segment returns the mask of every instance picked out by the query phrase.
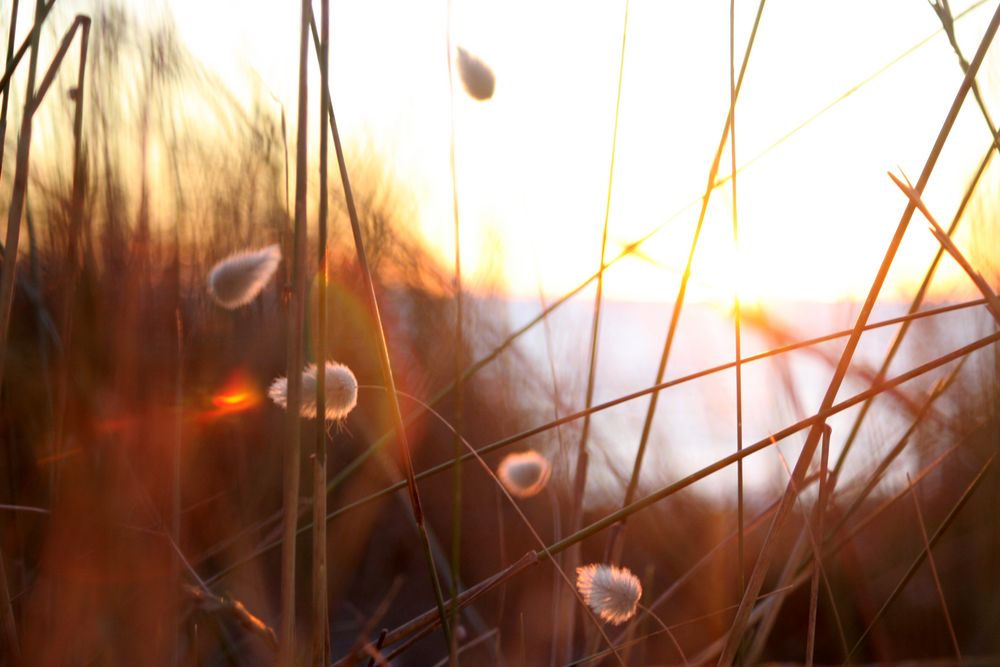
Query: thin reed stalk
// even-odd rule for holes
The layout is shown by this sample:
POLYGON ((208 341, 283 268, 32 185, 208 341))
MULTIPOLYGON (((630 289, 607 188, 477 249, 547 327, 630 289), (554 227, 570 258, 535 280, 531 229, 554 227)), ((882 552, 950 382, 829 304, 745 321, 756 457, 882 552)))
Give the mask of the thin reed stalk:
MULTIPOLYGON (((13 56, 8 58, 8 63, 2 77, 0 75, 0 89, 6 93, 11 79, 24 56, 33 46, 36 35, 56 0, 53 0, 47 4, 36 1, 36 8, 33 26, 29 34, 22 42, 20 46, 13 56)), ((14 34, 12 24, 10 35, 14 34)), ((7 50, 10 51, 11 40, 7 50)))
MULTIPOLYGON (((911 437, 931 409, 934 403, 953 382, 969 357, 963 357, 946 376, 937 382, 925 400, 918 408, 908 428, 896 443, 882 459, 867 481, 853 498, 847 509, 840 513, 839 521, 830 534, 838 533, 876 487, 884 472, 910 441, 911 437)), ((760 660, 761 655, 786 598, 784 593, 768 598, 768 606, 763 619, 759 622, 750 647, 743 657, 749 663, 754 663, 760 660)), ((808 562, 809 554, 805 550, 806 542, 804 530, 793 548, 788 552, 787 561, 778 580, 777 588, 782 588, 800 573, 803 562, 808 562)), ((829 501, 817 506, 812 520, 818 523, 820 511, 825 511, 829 501)), ((830 497, 832 487, 828 478, 825 491, 826 497, 830 497)), ((847 649, 846 645, 843 651, 846 655, 847 649)), ((820 472, 825 472, 825 466, 820 472)))
MULTIPOLYGON (((184 429, 184 377, 183 368, 185 359, 184 352, 184 331, 180 297, 180 285, 178 285, 178 299, 175 308, 175 333, 176 337, 174 387, 174 406, 176 413, 174 421, 174 434, 171 456, 171 475, 170 536, 174 544, 181 545, 182 509, 182 460, 184 429)), ((172 660, 175 666, 181 665, 182 628, 178 626, 174 641, 172 660)), ((172 564, 171 577, 179 583, 180 579, 180 571, 179 562, 175 560, 172 564)), ((178 265, 180 249, 178 245, 176 251, 178 255, 178 265)), ((178 270, 178 284, 180 278, 178 270)))
MULTIPOLYGON (((769 593, 761 595, 758 599, 765 601, 764 605, 756 606, 750 620, 758 625, 767 623, 766 619, 762 620, 763 612, 772 608, 767 604, 777 596, 786 596, 811 579, 811 574, 815 565, 808 557, 799 569, 795 577, 781 578, 791 582, 786 585, 779 585, 769 593)), ((904 496, 909 494, 909 485, 884 503, 852 528, 850 534, 834 544, 832 539, 827 539, 824 545, 823 557, 829 559, 848 546, 853 538, 875 519, 883 514, 904 496)), ((949 456, 959 451, 959 444, 952 446, 920 471, 913 483, 918 483, 939 467, 949 456)), ((721 651, 724 638, 720 638, 700 654, 695 661, 699 664, 706 664, 721 651)), ((746 658, 746 664, 755 664, 760 660, 754 655, 759 656, 759 652, 750 652, 746 658)), ((801 532, 797 547, 806 543, 805 534, 801 532)), ((738 606, 734 605, 722 611, 735 610, 738 606)))
MULTIPOLYGON (((448 74, 449 112, 449 163, 451 180, 454 235, 454 283, 456 312, 454 350, 454 406, 452 420, 455 430, 453 439, 454 461, 452 472, 452 516, 450 572, 452 605, 449 611, 450 625, 455 628, 458 618, 458 587, 460 579, 462 521, 462 472, 461 457, 463 453, 462 443, 464 386, 462 370, 464 366, 463 295, 461 261, 460 211, 457 178, 456 153, 454 72, 452 63, 453 41, 453 12, 451 0, 447 4, 446 47, 446 62, 448 74)), ((449 649, 449 663, 457 666, 458 640, 456 633, 452 633, 449 649)))
POLYGON ((283 471, 283 516, 281 572, 281 616, 279 634, 279 666, 290 667, 298 663, 296 647, 295 617, 296 613, 296 529, 298 521, 301 454, 301 415, 303 348, 305 309, 305 284, 307 240, 307 172, 308 68, 307 64, 308 28, 311 12, 310 0, 303 0, 301 6, 299 53, 298 106, 296 152, 296 176, 291 300, 288 311, 286 368, 288 381, 287 391, 286 434, 284 446, 283 471))
POLYGON ((0 602, 3 606, 0 622, 3 627, 4 644, 13 664, 19 664, 21 656, 20 645, 18 637, 16 622, 11 603, 11 597, 2 550, 0 550, 0 602))
MULTIPOLYGON (((551 558, 629 516, 687 488, 744 458, 774 445, 792 435, 818 424, 822 425, 832 416, 856 406, 872 395, 895 387, 1000 341, 1000 333, 994 333, 885 381, 880 385, 861 392, 822 411, 784 428, 768 437, 744 448, 742 452, 731 454, 614 512, 555 542, 546 548, 527 554, 522 560, 528 560, 525 566, 551 558)), ((510 577, 506 570, 487 580, 493 585, 497 584, 496 579, 510 577)), ((470 456, 481 457, 491 446, 477 448, 470 456)), ((470 588, 463 597, 485 585, 484 581, 470 588)), ((433 618, 433 610, 424 614, 420 619, 433 618)), ((778 512, 782 505, 784 494, 773 511, 778 512)), ((803 488, 801 483, 795 488, 803 488)), ((444 469, 450 466, 448 461, 444 469)))
MULTIPOLYGON (((326 381, 328 246, 328 131, 323 119, 327 116, 329 97, 321 92, 320 97, 319 181, 318 252, 315 360, 317 369, 316 380, 316 412, 318 416, 316 431, 313 488, 313 629, 312 662, 314 667, 326 667, 330 662, 329 617, 327 558, 327 524, 324 518, 327 511, 327 460, 326 381)), ((321 34, 318 53, 321 91, 329 90, 329 75, 330 17, 329 0, 321 0, 321 34)))
MULTIPOLYGON (((38 43, 45 7, 42 0, 36 0, 35 23, 30 35, 30 51, 28 77, 23 116, 18 141, 13 188, 8 216, 6 240, 3 250, 2 272, 0 276, 0 387, 3 381, 16 273, 16 265, 21 223, 27 190, 33 113, 33 104, 38 55, 38 43)), ((17 654, 19 650, 15 619, 11 602, 6 573, 3 569, 4 555, 0 549, 0 606, 0 614, 6 642, 13 654, 17 654)))
MULTIPOLYGON (((820 579, 822 579, 828 597, 838 633, 844 653, 847 651, 846 640, 833 592, 826 570, 820 544, 822 521, 825 511, 825 504, 827 491, 826 472, 831 431, 829 426, 824 423, 821 441, 821 457, 819 471, 819 495, 811 519, 804 522, 801 534, 807 537, 814 563, 811 582, 809 616, 807 628, 806 663, 812 665, 814 645, 820 579)), ((785 472, 791 477, 791 470, 779 448, 775 448, 785 472)), ((786 570, 793 570, 798 558, 791 558, 786 561, 786 570)), ((797 486, 795 490, 797 502, 801 502, 801 491, 797 486)))
MULTIPOLYGON (((625 1, 615 109, 609 165, 608 185, 601 239, 600 260, 596 283, 588 360, 588 371, 585 395, 585 409, 592 407, 596 381, 601 318, 603 303, 603 286, 611 203, 613 191, 615 162, 620 114, 621 98, 628 28, 629 0, 625 1)), ((586 489, 589 459, 588 444, 590 429, 590 414, 584 416, 578 443, 569 521, 569 530, 576 531, 582 526, 584 498, 586 489)), ((566 629, 566 646, 572 652, 575 632, 575 607, 570 599, 566 629)), ((574 572, 580 563, 579 546, 568 552, 566 559, 567 569, 574 572)), ((571 592, 576 592, 570 585, 571 592)))
MULTIPOLYGON (((461 443, 476 460, 484 471, 492 480, 495 486, 506 499, 534 539, 538 544, 541 551, 546 558, 551 561, 557 573, 574 593, 575 597, 579 603, 587 612, 599 635, 610 647, 612 643, 595 614, 591 612, 581 594, 577 591, 572 581, 558 562, 547 550, 546 543, 521 509, 505 486, 486 462, 482 458, 471 444, 463 437, 458 435, 461 443)), ((411 395, 400 392, 401 395, 420 405, 446 428, 457 436, 457 431, 442 415, 422 401, 411 395)), ((360 387, 385 391, 384 387, 374 386, 360 387)), ((620 656, 614 653, 620 664, 624 665, 620 656)), ((452 606, 457 605, 457 600, 452 600, 452 606)), ((449 651, 449 655, 453 658, 454 654, 449 651)))
MULTIPOLYGON (((589 411, 578 411, 561 417, 484 446, 476 450, 480 454, 495 451, 580 419, 587 412, 591 414, 606 410, 657 391, 684 384, 691 381, 733 368, 734 361, 723 364, 697 372, 625 395, 592 407, 589 411)), ((985 304, 983 299, 946 306, 865 325, 864 332, 909 321, 931 317, 985 304)), ((852 330, 845 330, 746 357, 741 362, 745 364, 849 335, 852 330)), ((387 496, 406 487, 406 481, 401 481, 328 513, 327 522, 358 507, 387 496)), ((210 581, 214 581, 275 548, 282 542, 278 540, 264 545, 245 557, 220 570, 210 581)), ((919 369, 918 375, 987 345, 993 339, 988 337, 931 362, 933 367, 924 366, 919 369)), ((894 387, 914 376, 907 375, 884 381, 851 399, 853 405, 876 395, 883 390, 894 387)), ((417 479, 425 479, 450 468, 452 464, 450 460, 418 473, 417 479)), ((796 423, 795 428, 784 436, 810 425, 812 417, 796 423)), ((310 523, 298 529, 301 534, 312 528, 310 523)), ((472 459, 471 453, 462 457, 463 462, 472 459)), ((210 551, 204 558, 210 557, 216 551, 210 551)), ((744 447, 744 456, 749 454, 744 447)), ((733 461, 740 460, 738 455, 733 461)))
MULTIPOLYGON (((742 381, 741 308, 739 282, 739 268, 740 264, 737 183, 736 113, 735 112, 737 91, 735 73, 735 0, 730 1, 730 102, 731 116, 729 141, 731 158, 732 214, 734 251, 737 270, 734 288, 734 336, 736 408, 736 443, 738 452, 742 450, 743 440, 742 407, 742 381)), ((739 586, 741 594, 745 585, 744 497, 743 480, 743 465, 742 460, 737 463, 737 496, 738 558, 739 586)))
MULTIPOLYGON (((441 619, 447 646, 451 645, 451 629, 448 623, 443 594, 437 572, 425 522, 404 423, 397 395, 388 347, 375 289, 374 280, 369 264, 338 127, 329 89, 327 88, 320 93, 328 98, 327 117, 332 135, 359 266, 365 282, 367 297, 375 326, 376 342, 383 379, 387 390, 395 436, 403 459, 406 484, 414 520, 418 529, 430 580, 441 619)), ((310 22, 315 37, 315 24, 311 17, 303 16, 303 44, 310 22)), ((294 539, 294 532, 285 535, 285 540, 294 539)))
MULTIPOLYGON (((930 6, 938 17, 944 31, 961 67, 963 74, 968 71, 969 65, 958 43, 954 25, 955 19, 951 10, 949 0, 929 0, 930 6)), ((977 82, 973 79, 972 86, 972 92, 996 146, 1000 150, 1000 143, 995 143, 999 140, 997 129, 991 117, 977 82)))
POLYGON ((964 364, 964 358, 953 370, 933 387, 913 418, 908 428, 889 451, 882 458, 865 483, 842 514, 836 526, 831 532, 835 534, 845 525, 848 518, 853 515, 882 479, 883 475, 892 462, 896 460, 910 442, 913 435, 933 405, 953 383, 964 364))
POLYGON ((985 474, 996 458, 996 454, 992 454, 985 462, 946 516, 909 567, 848 654, 847 658, 848 662, 861 646, 872 630, 873 626, 879 621, 889 607, 898 597, 927 557, 932 549, 951 525, 958 514, 971 497, 973 493, 985 477, 985 474))
MULTIPOLYGON (((19 0, 13 0, 11 8, 5 63, 5 72, 12 72, 14 65, 14 40, 16 36, 16 29, 18 14, 19 0)), ((3 158, 5 152, 8 108, 10 95, 10 87, 6 85, 3 89, 3 97, 0 103, 0 178, 3 173, 3 158)))
MULTIPOLYGON (((756 562, 745 593, 719 659, 719 664, 727 667, 732 664, 742 640, 754 601, 759 593, 771 561, 776 554, 778 536, 790 511, 794 497, 793 485, 790 481, 756 562)), ((915 208, 910 201, 903 214, 858 318, 854 330, 849 338, 822 403, 820 413, 832 406, 845 376, 865 325, 869 317, 915 208)), ((927 183, 968 91, 1000 24, 1000 7, 994 14, 975 56, 958 91, 918 180, 916 190, 922 192, 927 183)), ((800 483, 805 476, 819 441, 821 430, 817 422, 810 430, 794 470, 792 482, 800 483)))
MULTIPOLYGON (((994 148, 1000 151, 1000 146, 997 142, 1000 136, 981 95, 974 77, 971 84, 978 104, 991 135, 991 141, 976 173, 968 185, 947 233, 949 237, 953 234, 977 185, 992 157, 994 148)), ((931 5, 943 25, 939 32, 945 32, 955 52, 963 74, 967 74, 969 66, 957 42, 954 31, 955 22, 983 3, 975 3, 957 16, 953 16, 947 1, 934 0, 931 5)), ((834 467, 834 484, 839 474, 872 403, 866 403, 858 413, 834 467)), ((921 304, 943 253, 942 247, 936 253, 912 302, 910 312, 914 312, 921 304)), ((909 328, 906 324, 894 339, 876 375, 876 379, 884 377, 909 328)))
MULTIPOLYGON (((701 207, 668 327, 657 370, 655 384, 662 384, 683 307, 692 267, 712 192, 714 191, 718 172, 726 143, 732 131, 736 103, 746 72, 766 1, 760 0, 751 32, 748 39, 739 75, 731 92, 730 105, 718 145, 709 171, 705 190, 701 200, 701 207)), ((654 392, 650 396, 631 476, 627 487, 623 505, 628 505, 635 496, 647 445, 651 434, 659 396, 658 392, 654 392)), ((621 548, 624 526, 613 533, 611 539, 618 541, 608 551, 614 553, 621 548)))
MULTIPOLYGON (((513 345, 516 340, 536 326, 557 309, 587 288, 600 274, 626 257, 633 255, 644 243, 665 229, 683 213, 703 200, 703 195, 695 197, 666 217, 665 221, 637 239, 623 245, 623 250, 609 261, 599 270, 568 291, 529 321, 513 332, 489 353, 469 366, 462 375, 462 380, 467 380, 513 345)), ((742 173, 853 95, 863 89, 882 75, 929 43, 944 30, 938 29, 853 86, 756 154, 733 173, 742 173)), ((338 473, 330 482, 331 490, 350 476, 373 454, 387 443, 391 433, 387 433, 375 441, 338 473)), ((985 4, 988 0, 978 0, 954 17, 956 22, 985 4)), ((453 383, 444 387, 428 401, 432 405, 436 404, 456 387, 453 383)), ((713 189, 722 187, 733 177, 732 173, 719 178, 712 184, 713 189)), ((314 40, 318 41, 314 30, 314 40)))
POLYGON ((940 244, 955 260, 976 286, 986 300, 987 308, 999 325, 1000 323, 1000 301, 986 280, 976 271, 929 211, 922 200, 919 193, 914 190, 911 184, 901 182, 894 174, 888 173, 892 180, 921 212, 931 225, 931 231, 940 244))
POLYGON ((924 551, 927 555, 927 558, 949 636, 958 662, 962 663, 962 655, 940 579, 927 532, 925 520, 917 494, 908 473, 907 478, 910 489, 910 496, 912 500, 921 536, 924 551))

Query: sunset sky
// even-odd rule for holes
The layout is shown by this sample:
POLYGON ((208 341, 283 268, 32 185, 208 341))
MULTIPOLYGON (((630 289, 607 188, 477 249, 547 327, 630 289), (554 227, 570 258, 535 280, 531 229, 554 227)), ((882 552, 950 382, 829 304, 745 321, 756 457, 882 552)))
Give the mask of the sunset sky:
MULTIPOLYGON (((498 283, 514 295, 560 294, 597 270, 606 197, 624 10, 624 2, 489 2, 454 0, 454 41, 488 63, 498 77, 495 97, 487 102, 473 101, 456 82, 456 127, 465 284, 475 289, 498 283)), ((732 247, 732 189, 715 190, 694 264, 690 298, 728 302, 738 281, 744 300, 802 299, 832 301, 864 296, 906 202, 885 173, 900 168, 915 181, 963 76, 944 34, 940 34, 751 166, 738 177, 741 250, 738 262, 732 247)), ((629 242, 666 223, 666 227, 643 247, 644 257, 626 259, 608 272, 606 290, 613 298, 672 300, 691 242, 700 197, 725 118, 729 97, 729 2, 632 1, 630 9, 608 248, 610 258, 629 242)), ((447 4, 379 0, 364 2, 332 2, 332 69, 334 102, 352 165, 385 160, 399 187, 413 198, 419 231, 444 264, 450 267, 453 243, 448 148, 449 117, 446 56, 447 4)), ((737 111, 737 163, 745 164, 791 130, 940 28, 937 18, 924 0, 809 3, 774 0, 766 5, 737 111)), ((238 4, 203 0, 147 1, 150 20, 170 12, 188 49, 247 100, 255 86, 278 97, 294 119, 299 11, 295 4, 250 0, 238 4)), ((943 225, 949 223, 966 184, 988 145, 989 132, 970 95, 924 197, 943 225)), ((914 289, 937 246, 921 218, 915 217, 884 294, 906 298, 914 289)), ((971 60, 990 13, 984 4, 957 23, 965 57, 971 60)), ((737 58, 742 58, 758 3, 737 2, 737 58)), ((988 104, 997 101, 999 51, 994 47, 979 76, 988 104)), ((936 282, 943 296, 968 287, 950 259, 936 282)), ((318 71, 312 70, 311 154, 315 159, 318 71)), ((983 201, 996 197, 998 172, 992 168, 980 188, 983 201)), ((974 245, 965 222, 957 238, 966 250, 974 245)), ((719 175, 729 174, 728 148, 719 175)), ((956 15, 973 3, 955 2, 956 15)))

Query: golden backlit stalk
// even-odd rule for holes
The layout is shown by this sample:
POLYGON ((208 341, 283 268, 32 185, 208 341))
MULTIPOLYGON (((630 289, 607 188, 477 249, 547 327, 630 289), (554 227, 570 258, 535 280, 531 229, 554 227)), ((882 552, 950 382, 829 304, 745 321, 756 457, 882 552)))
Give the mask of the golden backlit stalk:
POLYGON ((920 195, 909 182, 903 183, 892 172, 887 173, 893 181, 922 213, 931 225, 931 232, 942 246, 962 268, 983 295, 989 310, 994 319, 1000 324, 1000 301, 986 280, 975 270, 957 247, 952 241, 949 235, 940 225, 924 204, 920 195))
MULTIPOLYGON (((735 0, 731 0, 730 5, 730 138, 732 201, 732 221, 734 249, 738 266, 740 261, 739 244, 737 181, 736 114, 735 110, 737 92, 735 72, 735 0)), ((739 284, 739 272, 737 271, 737 283, 734 287, 734 341, 736 405, 736 448, 738 452, 742 449, 743 440, 742 407, 742 379, 741 308, 739 284)), ((744 501, 743 478, 743 465, 741 460, 737 465, 737 505, 739 585, 741 594, 745 583, 744 501)))
POLYGON ((932 574, 936 590, 957 661, 962 663, 962 655, 953 624, 938 572, 937 567, 931 548, 921 505, 909 475, 907 474, 911 497, 915 511, 923 545, 932 574))
MULTIPOLYGON (((745 448, 739 453, 733 453, 612 513, 572 534, 555 542, 546 548, 527 554, 525 558, 532 556, 528 564, 551 558, 585 539, 614 525, 623 519, 687 488, 744 458, 750 456, 810 427, 824 425, 829 418, 861 403, 871 396, 891 389, 1000 341, 1000 333, 994 333, 939 357, 883 382, 811 416, 801 420, 745 448)), ((467 594, 477 590, 489 582, 495 585, 495 578, 508 576, 502 573, 468 589, 467 594)), ((490 450, 490 446, 478 448, 472 456, 478 457, 490 450)), ((418 618, 423 619, 433 615, 432 610, 418 618)), ((781 508, 783 497, 778 502, 775 511, 781 508)), ((416 619, 406 626, 420 625, 416 619)), ((443 464, 446 470, 452 463, 443 464)), ((808 478, 796 487, 801 488, 808 478)))
MULTIPOLYGON (((16 34, 16 28, 19 4, 19 0, 13 0, 10 14, 6 57, 5 62, 5 72, 12 72, 14 65, 14 41, 16 34)), ((3 89, 3 97, 0 103, 0 177, 2 177, 3 171, 3 158, 5 152, 8 108, 10 96, 10 87, 8 86, 3 89)))
MULTIPOLYGON (((456 314, 455 323, 454 358, 454 396, 453 425, 455 429, 453 447, 454 453, 453 476, 450 576, 452 605, 449 610, 450 625, 455 628, 458 618, 457 602, 460 582, 462 515, 462 474, 461 457, 463 453, 462 445, 464 386, 463 374, 464 362, 464 313, 461 260, 460 216, 456 159, 454 74, 452 63, 453 41, 452 19, 453 15, 451 0, 447 3, 446 60, 448 75, 449 113, 449 161, 452 191, 452 205, 454 232, 454 281, 456 314)), ((457 666, 458 640, 456 634, 452 633, 449 651, 449 662, 457 666)))
MULTIPOLYGON (((375 326, 377 350, 384 382, 389 391, 390 412, 393 419, 394 430, 403 460, 407 488, 414 520, 417 527, 435 599, 442 621, 446 642, 450 648, 451 630, 447 620, 444 598, 437 572, 423 513, 404 422, 398 400, 388 347, 375 290, 374 280, 367 257, 358 214, 332 102, 328 100, 328 119, 333 140, 358 261, 365 283, 368 300, 375 326)), ((303 16, 303 49, 309 26, 316 27, 310 17, 303 16)), ((283 537, 286 541, 294 538, 294 530, 283 537)), ((320 92, 329 99, 329 87, 320 92)))
POLYGON ((307 64, 308 28, 311 11, 309 0, 302 0, 299 51, 298 109, 296 152, 296 177, 291 299, 288 313, 286 366, 288 382, 288 394, 283 464, 283 529, 281 579, 281 618, 279 630, 279 666, 292 667, 297 664, 295 634, 296 560, 296 532, 298 516, 301 456, 300 451, 301 420, 300 413, 302 375, 307 235, 307 144, 308 95, 307 88, 308 68, 307 64))
MULTIPOLYGON (((737 101, 757 34, 766 0, 760 0, 744 55, 739 75, 731 92, 730 105, 718 145, 708 175, 704 193, 701 198, 701 207, 672 311, 657 370, 655 384, 663 381, 686 296, 693 263, 711 196, 717 186, 717 176, 726 143, 730 136, 737 101)), ((634 462, 623 505, 628 505, 635 498, 646 449, 652 430, 653 421, 657 410, 659 394, 654 392, 650 397, 634 462)), ((624 525, 611 534, 608 552, 614 555, 620 549, 624 525)))
MULTIPOLYGON (((39 35, 45 14, 45 6, 43 0, 36 0, 35 21, 30 37, 30 51, 28 77, 23 116, 18 141, 13 188, 8 215, 6 242, 3 249, 2 273, 0 273, 0 387, 3 383, 15 279, 20 228, 27 192, 32 129, 34 90, 37 67, 39 35)), ((19 652, 16 628, 5 572, 0 571, 3 582, 0 586, 0 613, 9 650, 15 655, 19 652)), ((0 564, 5 559, 0 549, 0 564)))
POLYGON ((330 661, 328 588, 327 579, 327 524, 324 519, 327 511, 327 493, 326 489, 327 469, 326 388, 327 279, 328 275, 327 231, 328 217, 328 132, 323 119, 327 116, 328 96, 322 92, 329 89, 329 0, 321 0, 321 37, 318 52, 321 80, 320 115, 318 254, 316 332, 315 352, 317 369, 316 380, 316 411, 317 417, 313 485, 313 667, 326 667, 330 661))
POLYGON ((984 478, 988 470, 996 458, 996 453, 988 458, 931 537, 926 541, 924 546, 869 624, 847 656, 846 661, 849 662, 889 607, 898 597, 928 556, 933 547, 947 530, 984 478))
MULTIPOLYGON (((794 482, 800 485, 807 472, 821 436, 821 423, 817 422, 810 430, 769 532, 762 546, 719 660, 720 665, 727 667, 733 663, 744 636, 751 611, 778 548, 778 537, 789 515, 794 499, 794 482)), ((867 322, 916 206, 911 202, 905 209, 857 320, 854 330, 849 338, 819 411, 823 412, 833 405, 860 339, 864 326, 867 322)), ((926 185, 967 94, 1000 24, 1000 7, 997 8, 976 54, 956 95, 919 178, 916 189, 919 193, 926 185)))
MULTIPOLYGON (((503 448, 580 419, 586 412, 594 414, 664 389, 682 385, 707 376, 733 368, 734 362, 727 363, 706 369, 622 396, 592 407, 589 411, 578 411, 479 448, 476 452, 483 454, 503 448)), ((986 301, 979 299, 963 303, 950 305, 867 324, 863 330, 869 331, 983 305, 986 301)), ((842 338, 850 334, 852 330, 846 330, 787 345, 744 358, 741 363, 746 364, 765 359, 813 345, 842 338)), ((326 517, 329 521, 356 508, 405 488, 406 484, 404 480, 330 512, 326 517)), ((220 579, 239 567, 266 553, 280 544, 280 540, 266 543, 247 556, 240 559, 221 570, 209 579, 210 583, 220 579)), ((417 479, 425 479, 450 468, 452 464, 450 460, 425 470, 417 475, 417 479)), ((880 392, 871 389, 862 395, 861 402, 875 396, 880 392)), ((311 523, 300 527, 299 532, 303 533, 311 529, 311 523)), ((883 379, 878 383, 878 387, 890 386, 883 379)), ((464 454, 463 462, 473 458, 471 454, 464 454)), ((218 550, 210 550, 205 557, 217 554, 218 550)))
MULTIPOLYGON (((994 149, 1000 150, 997 131, 976 83, 973 77, 972 89, 991 136, 991 143, 980 163, 978 170, 970 181, 948 230, 948 236, 954 233, 978 183, 985 171, 992 157, 994 149)), ((981 5, 982 1, 973 4, 957 15, 952 15, 949 4, 944 0, 943 5, 938 0, 934 0, 931 5, 942 23, 942 28, 930 37, 936 36, 940 32, 945 32, 957 56, 963 75, 967 74, 969 65, 957 42, 954 31, 954 23, 968 14, 974 9, 981 5)), ((832 483, 835 487, 840 472, 871 406, 869 402, 864 404, 856 417, 834 466, 832 483)), ((912 300, 909 312, 915 312, 922 303, 943 253, 943 249, 939 248, 926 272, 921 284, 912 300)), ((909 324, 904 324, 897 333, 892 342, 875 377, 878 381, 885 376, 909 329, 909 324)), ((929 41, 929 37, 894 60, 893 64, 929 41)))
MULTIPOLYGON (((628 28, 629 3, 625 1, 614 120, 609 165, 608 182, 600 251, 600 258, 593 311, 585 402, 585 408, 591 408, 595 389, 601 317, 603 302, 603 285, 607 243, 613 187, 621 102, 621 97, 628 28)), ((569 523, 569 530, 576 531, 582 527, 584 498, 586 490, 589 459, 588 444, 590 425, 590 414, 584 416, 579 440, 573 485, 569 523)), ((565 631, 567 651, 571 651, 574 639, 576 606, 572 606, 572 598, 566 598, 570 607, 565 631)), ((573 573, 581 562, 579 547, 574 547, 566 557, 566 567, 573 573)), ((587 645, 596 648, 596 636, 587 645)))
MULTIPOLYGON (((586 289, 601 273, 627 257, 631 256, 646 242, 664 230, 689 208, 698 204, 704 199, 702 195, 694 198, 667 216, 665 221, 642 236, 623 245, 623 250, 607 262, 602 268, 562 295, 530 320, 514 331, 486 355, 473 363, 463 372, 462 379, 467 380, 498 357, 518 339, 548 317, 553 312, 586 289)), ((929 43, 944 30, 938 29, 854 85, 745 162, 735 173, 742 173, 843 102, 929 43)), ((391 432, 379 438, 343 468, 329 483, 329 490, 343 482, 388 441, 391 432)), ((436 404, 456 387, 450 383, 437 392, 428 402, 432 405, 436 404)), ((954 17, 955 21, 963 19, 976 9, 985 4, 987 0, 978 0, 954 17)), ((723 186, 732 178, 732 173, 718 178, 713 185, 713 190, 723 186)), ((407 424, 417 416, 407 416, 407 424)))

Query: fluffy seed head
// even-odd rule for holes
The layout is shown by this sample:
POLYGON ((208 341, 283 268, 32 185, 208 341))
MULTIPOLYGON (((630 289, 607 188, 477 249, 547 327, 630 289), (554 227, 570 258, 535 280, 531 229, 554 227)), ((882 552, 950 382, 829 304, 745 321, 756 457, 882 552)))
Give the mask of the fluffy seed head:
POLYGON ((495 88, 495 78, 490 68, 477 58, 461 47, 457 47, 457 61, 459 73, 464 86, 469 95, 477 100, 483 101, 491 98, 495 88))
MULTIPOLYGON (((357 404, 358 385, 355 376, 347 366, 334 362, 327 361, 325 365, 325 415, 327 421, 342 421, 357 404)), ((302 391, 300 409, 300 416, 308 418, 317 418, 316 394, 317 390, 317 368, 315 364, 309 364, 302 373, 302 391)), ((288 401, 288 382, 286 377, 279 377, 269 386, 268 395, 272 401, 281 407, 287 409, 288 401)))
POLYGON ((272 245, 256 251, 244 251, 235 253, 220 261, 213 267, 208 276, 208 289, 211 295, 220 306, 229 309, 234 309, 247 304, 257 297, 274 274, 281 260, 281 253, 279 245, 272 245))
POLYGON ((638 579, 627 568, 601 564, 591 564, 577 568, 577 588, 584 600, 601 619, 615 625, 623 623, 634 616, 642 593, 642 588, 638 579))
POLYGON ((547 460, 540 454, 533 450, 509 454, 502 460, 498 468, 498 477, 510 493, 516 497, 525 498, 531 497, 539 493, 545 486, 549 479, 551 472, 551 468, 547 460))

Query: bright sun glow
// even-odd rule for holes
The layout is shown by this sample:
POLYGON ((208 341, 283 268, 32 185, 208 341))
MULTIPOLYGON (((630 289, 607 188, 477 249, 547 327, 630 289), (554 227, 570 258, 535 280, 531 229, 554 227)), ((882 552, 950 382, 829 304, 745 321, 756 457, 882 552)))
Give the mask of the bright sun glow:
POLYGON ((212 403, 218 407, 234 406, 242 404, 249 401, 252 396, 247 392, 239 391, 232 393, 227 393, 219 394, 213 397, 212 403))
MULTIPOLYGON (((744 301, 795 299, 833 301, 864 296, 906 203, 885 174, 900 167, 915 180, 962 77, 945 37, 940 33, 902 59, 895 59, 940 29, 926 3, 898 0, 874 3, 854 0, 840 3, 783 3, 767 5, 737 106, 738 209, 741 240, 740 262, 733 261, 731 184, 714 190, 694 261, 690 299, 730 300, 737 284, 744 301)), ((470 0, 455 4, 454 41, 479 56, 496 74, 496 92, 489 102, 474 101, 456 86, 455 123, 465 285, 472 290, 499 285, 515 295, 564 294, 596 271, 606 202, 623 14, 623 3, 492 3, 470 0)), ((708 173, 723 128, 729 101, 728 3, 637 1, 631 3, 609 224, 609 259, 627 244, 662 226, 641 248, 643 252, 608 271, 606 293, 613 298, 672 300, 689 252, 708 173)), ((363 3, 332 2, 333 92, 350 163, 371 163, 375 151, 414 200, 419 229, 444 266, 451 266, 453 241, 448 163, 449 121, 444 3, 437 12, 420 3, 383 0, 363 3)), ((226 35, 212 29, 211 11, 232 19, 227 9, 187 0, 171 3, 181 34, 195 53, 240 90, 240 81, 255 81, 294 109, 295 14, 280 4, 251 0, 226 35), (249 35, 288 40, 261 50, 249 35)), ((943 220, 949 218, 990 137, 971 101, 955 128, 924 197, 943 220)), ((884 292, 895 297, 910 294, 937 247, 921 221, 914 219, 884 292)), ((981 34, 988 14, 975 7, 957 23, 959 39, 973 46, 981 34)), ((737 68, 755 17, 757 3, 737 3, 737 68)), ((993 52, 984 64, 981 82, 990 106, 998 55, 993 52)), ((961 284, 959 269, 945 261, 934 289, 961 284)), ((728 179, 731 159, 727 147, 717 176, 728 179)), ((959 246, 971 243, 967 229, 958 231, 959 246)), ((990 172, 983 190, 996 186, 996 173, 990 172)), ((972 3, 952 3, 957 15, 972 3)))

